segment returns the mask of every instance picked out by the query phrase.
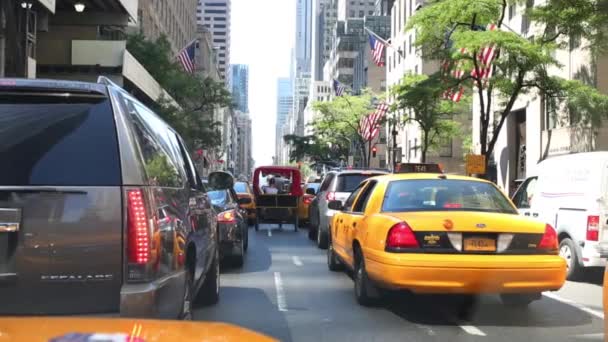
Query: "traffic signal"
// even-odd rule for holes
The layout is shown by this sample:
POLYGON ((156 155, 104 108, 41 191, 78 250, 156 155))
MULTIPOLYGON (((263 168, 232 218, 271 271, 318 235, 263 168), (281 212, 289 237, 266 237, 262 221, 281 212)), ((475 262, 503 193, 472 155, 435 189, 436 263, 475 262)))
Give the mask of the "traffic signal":
POLYGON ((377 151, 377 147, 374 146, 372 149, 372 157, 375 158, 376 156, 377 151))

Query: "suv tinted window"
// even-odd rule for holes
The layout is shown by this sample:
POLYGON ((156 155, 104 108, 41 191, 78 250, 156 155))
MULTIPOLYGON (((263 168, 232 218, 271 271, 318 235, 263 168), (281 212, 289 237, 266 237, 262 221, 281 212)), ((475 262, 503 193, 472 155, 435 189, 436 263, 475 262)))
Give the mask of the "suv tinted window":
POLYGON ((0 159, 5 167, 0 167, 0 185, 26 186, 32 185, 81 186, 113 186, 121 184, 119 152, 112 108, 108 99, 59 98, 48 96, 8 96, 0 94, 0 159))
POLYGON ((338 180, 335 192, 351 192, 364 180, 368 178, 380 175, 381 174, 373 174, 351 173, 345 173, 347 174, 342 174, 338 176, 338 180))
POLYGON ((168 187, 183 187, 183 175, 180 171, 179 167, 180 163, 175 150, 170 147, 169 132, 165 123, 153 113, 137 102, 129 98, 125 97, 121 95, 120 97, 123 101, 124 108, 131 123, 144 159, 148 185, 168 187))

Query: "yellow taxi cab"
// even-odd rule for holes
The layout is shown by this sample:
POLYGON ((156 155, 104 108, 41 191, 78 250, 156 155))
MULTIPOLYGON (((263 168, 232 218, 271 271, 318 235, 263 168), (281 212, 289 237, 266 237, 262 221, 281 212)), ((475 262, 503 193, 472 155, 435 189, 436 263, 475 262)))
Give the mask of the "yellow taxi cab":
POLYGON ((405 289, 417 293, 456 294, 472 294, 489 293, 500 294, 503 304, 525 306, 540 297, 542 291, 554 291, 561 288, 566 279, 566 263, 558 254, 558 242, 555 229, 549 225, 520 216, 511 201, 491 182, 474 178, 436 173, 401 173, 370 178, 361 183, 343 205, 339 200, 330 202, 330 208, 340 211, 333 217, 330 229, 330 240, 327 256, 328 268, 334 272, 344 265, 354 271, 356 300, 363 305, 371 304, 381 295, 379 289, 405 289))
POLYGON ((234 183, 234 189, 239 199, 244 198, 248 198, 252 201, 250 203, 242 204, 241 207, 247 211, 247 216, 249 224, 252 225, 255 220, 256 216, 256 209, 255 196, 252 189, 251 185, 247 182, 239 181, 234 183))
POLYGON ((309 207, 320 187, 320 182, 314 182, 312 183, 308 183, 303 186, 304 194, 300 199, 298 205, 298 210, 299 222, 302 226, 307 223, 309 218, 309 207))
POLYGON ((65 342, 79 341, 83 342, 92 341, 121 341, 128 342, 171 341, 193 342, 198 341, 250 341, 257 342, 276 341, 269 337, 237 326, 223 323, 176 321, 164 320, 93 318, 35 317, 31 318, 15 317, 0 318, 0 342, 9 341, 23 341, 34 342, 38 341, 65 342))

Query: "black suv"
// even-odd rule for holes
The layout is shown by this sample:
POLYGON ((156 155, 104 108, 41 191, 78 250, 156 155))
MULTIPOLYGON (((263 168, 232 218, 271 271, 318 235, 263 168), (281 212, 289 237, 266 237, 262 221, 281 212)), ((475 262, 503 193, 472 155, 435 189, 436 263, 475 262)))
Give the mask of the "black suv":
POLYGON ((178 134, 152 111, 119 87, 102 77, 98 84, 66 81, 44 80, 0 79, 0 252, 0 314, 70 314, 116 312, 123 316, 189 318, 192 302, 216 303, 219 297, 219 272, 216 215, 184 143, 178 134))

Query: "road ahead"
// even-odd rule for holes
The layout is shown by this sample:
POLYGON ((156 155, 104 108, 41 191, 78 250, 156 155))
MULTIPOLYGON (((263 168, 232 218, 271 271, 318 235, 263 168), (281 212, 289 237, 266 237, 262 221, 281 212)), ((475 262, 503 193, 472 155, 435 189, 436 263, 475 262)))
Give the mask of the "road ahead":
POLYGON ((441 296, 392 295, 379 307, 367 308, 358 305, 353 297, 353 281, 346 272, 333 273, 327 270, 325 251, 319 250, 306 236, 306 229, 295 233, 288 225, 280 232, 276 226, 263 225, 257 233, 251 227, 249 251, 244 267, 240 269, 224 267, 221 282, 221 300, 216 306, 196 309, 194 319, 229 322, 261 332, 284 341, 501 341, 603 341, 603 315, 601 311, 601 275, 597 274, 582 282, 568 282, 560 292, 547 294, 524 310, 504 308, 497 296, 484 296, 480 297, 470 318, 463 320, 456 318, 457 298, 441 296))

